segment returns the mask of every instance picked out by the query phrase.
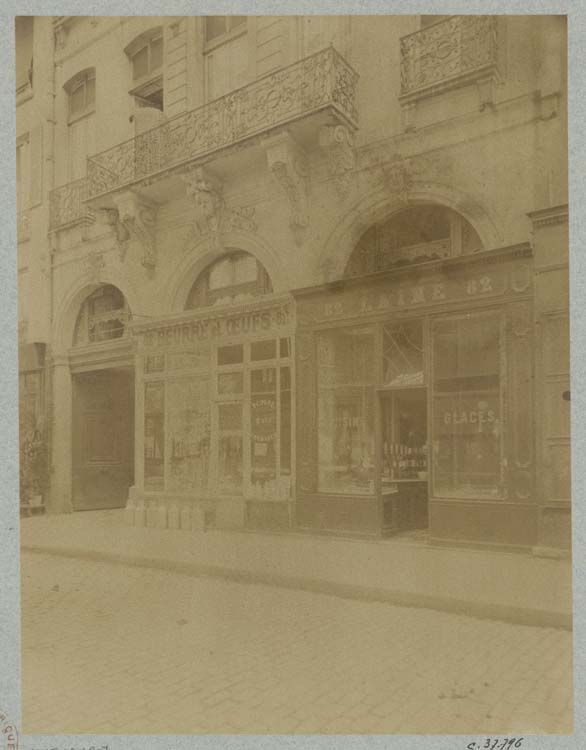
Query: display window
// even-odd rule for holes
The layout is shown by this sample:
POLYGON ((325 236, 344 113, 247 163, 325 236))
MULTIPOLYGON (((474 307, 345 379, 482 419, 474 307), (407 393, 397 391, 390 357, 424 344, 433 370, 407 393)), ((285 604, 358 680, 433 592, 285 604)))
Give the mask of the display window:
POLYGON ((321 333, 318 338, 318 402, 319 430, 318 441, 319 491, 326 492, 361 495, 374 493, 374 385, 375 381, 374 354, 374 330, 362 327, 321 333))
POLYGON ((433 350, 433 383, 432 402, 433 424, 433 488, 435 496, 482 496, 497 497, 502 494, 503 445, 502 436, 501 318, 497 313, 484 313, 433 321, 432 328, 433 350))

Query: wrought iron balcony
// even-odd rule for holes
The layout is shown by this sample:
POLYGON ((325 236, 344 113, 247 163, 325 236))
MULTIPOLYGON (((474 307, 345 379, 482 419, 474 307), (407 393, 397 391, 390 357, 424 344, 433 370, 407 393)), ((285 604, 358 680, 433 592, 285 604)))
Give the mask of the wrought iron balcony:
POLYGON ((54 230, 83 221, 87 222, 93 220, 94 216, 92 211, 85 203, 88 197, 88 179, 82 178, 55 189, 50 192, 50 229, 54 230))
POLYGON ((266 76, 192 111, 180 115, 159 126, 88 159, 88 195, 90 199, 138 182, 181 165, 198 160, 281 126, 302 120, 317 112, 333 112, 339 121, 355 129, 357 118, 355 95, 358 76, 334 48, 331 47, 266 76))
POLYGON ((30 211, 27 210, 17 211, 17 242, 20 243, 26 241, 30 239, 30 211))
POLYGON ((401 97, 408 99, 416 98, 464 83, 473 81, 495 72, 497 64, 497 19, 493 16, 460 15, 451 17, 401 38, 401 97))

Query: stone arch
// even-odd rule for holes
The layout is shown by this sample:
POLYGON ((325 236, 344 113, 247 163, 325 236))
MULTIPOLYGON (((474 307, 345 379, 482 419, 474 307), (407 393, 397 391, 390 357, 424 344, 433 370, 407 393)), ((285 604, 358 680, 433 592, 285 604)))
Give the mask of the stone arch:
POLYGON ((66 354, 73 345, 75 326, 83 303, 96 289, 105 284, 109 284, 117 288, 124 296, 131 313, 136 313, 139 308, 138 298, 134 291, 128 284, 122 283, 120 279, 108 277, 101 278, 100 281, 89 281, 86 276, 77 281, 70 289, 67 295, 63 297, 54 317, 54 344, 55 354, 66 354))
POLYGON ((503 244, 503 239, 494 220, 482 206, 468 196, 443 185, 428 182, 415 183, 404 199, 389 194, 384 188, 358 202, 346 212, 328 238, 317 258, 317 266, 314 270, 314 278, 328 281, 341 278, 352 253, 364 232, 375 224, 391 217, 406 207, 422 203, 431 203, 451 209, 458 213, 471 224, 478 234, 485 248, 497 247, 503 244))
POLYGON ((223 256, 228 248, 241 250, 255 257, 265 268, 271 280, 274 293, 281 293, 288 290, 287 277, 282 263, 275 252, 265 243, 258 238, 252 238, 244 232, 230 231, 221 234, 221 245, 217 243, 208 235, 196 239, 194 243, 188 245, 188 250, 173 272, 168 282, 165 297, 165 311, 170 313, 183 310, 192 286, 206 267, 223 256))

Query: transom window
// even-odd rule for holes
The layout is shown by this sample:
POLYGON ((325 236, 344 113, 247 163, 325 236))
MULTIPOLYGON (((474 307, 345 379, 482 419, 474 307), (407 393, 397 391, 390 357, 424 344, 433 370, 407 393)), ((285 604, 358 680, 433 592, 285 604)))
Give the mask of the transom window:
POLYGON ((243 16, 209 16, 204 19, 205 59, 206 94, 207 100, 214 100, 247 83, 249 79, 248 71, 249 47, 247 35, 247 18, 243 16))
POLYGON ((186 309, 237 301, 266 294, 272 292, 272 286, 268 274, 260 262, 250 254, 242 251, 232 251, 211 265, 200 275, 192 288, 186 305, 186 309))
POLYGON ((471 224, 454 211, 445 207, 431 204, 422 204, 404 209, 386 221, 372 227, 364 233, 353 252, 345 272, 345 276, 356 276, 429 261, 445 259, 451 256, 476 252, 484 249, 481 240, 471 224))
POLYGON ((124 336, 126 331, 126 326, 130 318, 130 312, 122 292, 113 285, 102 285, 90 295, 83 304, 77 319, 74 337, 74 346, 82 346, 120 338, 124 336))

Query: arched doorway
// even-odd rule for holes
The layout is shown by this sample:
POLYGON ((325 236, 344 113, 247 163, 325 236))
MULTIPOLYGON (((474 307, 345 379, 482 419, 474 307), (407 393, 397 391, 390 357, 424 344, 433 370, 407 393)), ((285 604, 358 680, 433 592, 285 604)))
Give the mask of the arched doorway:
POLYGON ((130 311, 122 292, 113 285, 102 284, 86 298, 80 308, 75 327, 73 345, 70 355, 73 400, 72 449, 72 503, 74 510, 89 510, 124 507, 129 489, 134 484, 134 370, 127 336, 130 311))

